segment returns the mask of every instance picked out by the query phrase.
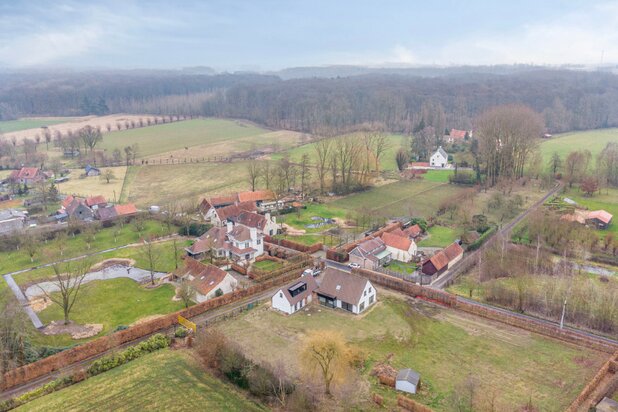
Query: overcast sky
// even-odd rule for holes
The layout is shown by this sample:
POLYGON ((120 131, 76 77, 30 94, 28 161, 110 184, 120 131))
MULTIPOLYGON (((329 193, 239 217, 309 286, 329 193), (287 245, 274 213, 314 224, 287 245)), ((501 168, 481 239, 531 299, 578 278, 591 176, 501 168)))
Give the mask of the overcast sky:
POLYGON ((618 2, 566 0, 466 1, 361 0, 253 1, 130 1, 26 1, 0 0, 0 66, 13 68, 39 66, 130 68, 175 68, 204 65, 221 70, 255 69, 268 70, 299 66, 339 64, 388 65, 431 65, 524 63, 545 64, 618 62, 618 2))

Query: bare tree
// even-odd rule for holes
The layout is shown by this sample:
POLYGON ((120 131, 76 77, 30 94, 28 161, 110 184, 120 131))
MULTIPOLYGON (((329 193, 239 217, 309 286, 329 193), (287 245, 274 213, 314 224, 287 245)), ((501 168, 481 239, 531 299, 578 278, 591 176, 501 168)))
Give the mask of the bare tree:
POLYGON ((182 280, 178 288, 176 294, 178 298, 180 298, 186 308, 188 308, 191 303, 195 298, 196 292, 195 288, 187 281, 182 280))
POLYGON ((108 185, 112 179, 113 180, 116 178, 113 170, 111 169, 106 169, 101 175, 101 180, 105 180, 108 185))
POLYGON ((311 166, 309 162, 309 155, 306 153, 302 155, 299 171, 300 171, 301 189, 301 196, 305 196, 308 186, 309 180, 311 177, 311 166))
POLYGON ((323 139, 317 141, 314 145, 317 157, 316 171, 317 171, 320 187, 320 193, 324 194, 325 188, 325 178, 329 168, 329 161, 331 158, 332 143, 332 139, 323 138, 323 139))
POLYGON ((146 268, 150 273, 151 284, 154 285, 155 281, 154 277, 156 268, 161 258, 160 251, 158 251, 153 240, 152 236, 149 240, 144 240, 139 252, 146 264, 146 268))
POLYGON ((273 171, 272 172, 271 161, 267 160, 263 162, 262 166, 261 175, 266 189, 269 190, 271 189, 271 183, 273 171))
POLYGON ((317 370, 323 381, 325 394, 331 397, 331 386, 336 377, 344 373, 348 365, 348 361, 347 357, 349 353, 342 335, 336 332, 325 330, 318 330, 310 333, 305 342, 301 355, 303 359, 303 365, 308 373, 315 373, 317 370))
POLYGON ((259 163, 255 160, 254 159, 249 161, 247 165, 248 178, 251 189, 251 191, 255 191, 258 180, 260 176, 261 168, 259 167, 259 163))
POLYGON ((20 242, 22 247, 26 252, 30 258, 30 261, 33 262, 35 257, 39 251, 39 239, 34 235, 30 232, 26 232, 23 236, 21 236, 20 242))
POLYGON ((92 153, 95 147, 102 139, 102 135, 99 129, 91 127, 89 124, 81 129, 78 134, 84 145, 84 147, 89 148, 92 153))
POLYGON ((0 377, 7 371, 25 364, 26 352, 25 344, 28 339, 28 320, 20 304, 12 294, 6 290, 0 296, 0 377))
POLYGON ((47 298, 52 302, 60 306, 64 314, 64 325, 68 324, 70 314, 77 300, 83 282, 90 268, 90 263, 86 260, 82 260, 77 262, 71 261, 64 264, 57 263, 52 266, 54 273, 54 280, 52 281, 58 290, 58 294, 51 292, 39 286, 47 298))

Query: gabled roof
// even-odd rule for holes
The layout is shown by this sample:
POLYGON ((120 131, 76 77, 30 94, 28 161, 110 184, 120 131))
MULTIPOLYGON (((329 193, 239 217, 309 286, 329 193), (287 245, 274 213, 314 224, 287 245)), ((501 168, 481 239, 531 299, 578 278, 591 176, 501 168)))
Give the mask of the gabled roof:
POLYGON ((234 217, 229 218, 236 223, 241 224, 245 226, 255 228, 263 231, 266 227, 267 221, 266 217, 257 213, 251 212, 246 212, 244 211, 238 215, 234 217))
POLYGON ((386 245, 393 248, 404 251, 408 251, 413 242, 407 237, 397 235, 389 232, 383 233, 381 238, 386 245))
POLYGON ((433 265, 436 269, 438 271, 442 270, 444 268, 448 265, 449 261, 446 255, 442 250, 431 257, 429 260, 433 265))
POLYGON ((16 219, 17 218, 22 219, 26 217, 26 213, 17 210, 11 209, 8 209, 4 210, 0 210, 0 221, 16 219))
POLYGON ((212 197, 209 199, 209 203, 214 207, 219 207, 236 203, 237 199, 237 195, 226 195, 224 196, 212 197))
POLYGON ((389 233, 398 236, 404 237, 408 237, 408 236, 404 231, 399 228, 397 228, 393 230, 387 233, 389 233))
POLYGON ((434 155, 438 153, 443 157, 446 159, 448 159, 448 155, 442 147, 440 145, 434 154, 434 155))
POLYGON ((398 372, 396 380, 399 381, 406 381, 414 385, 418 385, 418 384, 420 380, 420 375, 419 373, 408 368, 409 369, 402 369, 398 372))
POLYGON ((107 204, 107 200, 101 195, 97 195, 99 196, 90 197, 86 199, 86 204, 89 208, 95 205, 107 204))
POLYGON ((135 205, 131 203, 127 203, 129 204, 117 205, 114 206, 117 216, 121 217, 122 216, 127 216, 136 214, 138 211, 135 205))
POLYGON ((189 257, 187 257, 183 268, 180 268, 175 274, 179 277, 190 276, 194 279, 190 281, 194 288, 202 295, 206 295, 219 286, 219 285, 229 273, 213 265, 207 265, 197 261, 189 257))
POLYGON ((595 210, 597 211, 592 211, 587 213, 587 219, 596 219, 606 224, 610 223, 613 217, 613 215, 608 212, 604 210, 595 210))
POLYGON ((449 136, 453 139, 464 139, 467 132, 465 130, 451 129, 449 136))
POLYGON ((66 213, 70 216, 73 215, 76 210, 81 206, 85 207, 86 209, 91 210, 85 204, 85 200, 80 198, 73 198, 73 199, 69 205, 65 208, 66 213))
POLYGON ((362 242, 351 251, 349 253, 360 257, 369 259, 373 261, 379 260, 376 255, 386 250, 386 246, 383 240, 379 238, 372 238, 362 242))
POLYGON ((199 238, 196 243, 200 241, 207 242, 202 244, 212 244, 212 247, 216 249, 220 249, 225 247, 227 234, 227 227, 213 227, 199 238))
POLYGON ((456 241, 446 248, 440 251, 430 258, 429 260, 438 271, 442 270, 445 267, 453 260, 463 253, 463 249, 456 241))
POLYGON ((99 171, 101 170, 88 164, 85 168, 86 173, 92 170, 99 171))
POLYGON ((312 275, 302 275, 300 280, 296 280, 287 285, 283 287, 278 291, 276 293, 282 292, 288 303, 292 306, 296 305, 297 303, 313 293, 319 287, 312 275), (293 287, 298 285, 299 283, 303 283, 307 285, 306 290, 300 293, 295 296, 291 296, 289 289, 293 287))
POLYGON ((40 171, 40 169, 35 167, 23 167, 19 170, 16 170, 12 172, 10 177, 14 179, 31 179, 36 178, 40 171))
POLYGON ((318 293, 323 294, 350 304, 358 304, 362 296, 364 290, 368 282, 366 278, 343 271, 329 266, 324 272, 323 279, 318 289, 318 293))
POLYGON ((242 192, 238 193, 238 202, 252 202, 268 200, 274 200, 275 196, 273 192, 269 190, 264 190, 260 191, 252 191, 242 192))
POLYGON ((232 219, 238 216, 242 213, 248 211, 253 211, 257 210, 254 202, 244 202, 237 205, 231 205, 219 208, 216 212, 220 220, 223 221, 228 219, 232 219))
POLYGON ((233 237, 235 240, 240 241, 247 241, 251 239, 251 231, 248 227, 241 224, 238 224, 234 226, 234 228, 229 232, 229 236, 233 237))
POLYGON ((66 207, 68 207, 75 198, 74 196, 70 195, 68 195, 61 203, 61 207, 66 209, 66 207))
POLYGON ((444 248, 444 252, 447 257, 449 261, 449 262, 453 260, 464 253, 464 251, 462 247, 456 242, 454 242, 445 249, 444 248))
POLYGON ((422 232, 422 230, 418 224, 416 224, 414 225, 409 227, 404 230, 404 233, 410 237, 415 238, 419 236, 422 232))
POLYGON ((97 211, 97 215, 100 221, 107 221, 115 219, 118 215, 117 215, 115 207, 111 206, 112 207, 107 207, 99 208, 97 211))

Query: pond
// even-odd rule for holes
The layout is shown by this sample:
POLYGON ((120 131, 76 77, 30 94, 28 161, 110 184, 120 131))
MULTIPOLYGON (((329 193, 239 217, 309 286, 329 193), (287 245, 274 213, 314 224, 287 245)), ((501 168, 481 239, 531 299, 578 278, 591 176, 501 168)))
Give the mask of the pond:
POLYGON ((314 223, 308 224, 304 226, 307 228, 311 228, 311 229, 323 227, 323 226, 335 224, 334 220, 330 218, 325 218, 317 216, 312 216, 311 219, 314 223))

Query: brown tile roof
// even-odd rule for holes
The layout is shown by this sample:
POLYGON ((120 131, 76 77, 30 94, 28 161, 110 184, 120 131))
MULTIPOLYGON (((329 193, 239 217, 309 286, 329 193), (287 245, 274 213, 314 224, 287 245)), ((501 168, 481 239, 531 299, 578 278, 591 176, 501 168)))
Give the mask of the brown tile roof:
POLYGON ((263 190, 261 191, 253 191, 241 192, 237 194, 239 202, 252 202, 268 200, 274 200, 275 196, 273 192, 269 190, 263 190))
POLYGON ((14 179, 31 179, 36 178, 40 171, 40 169, 35 167, 23 167, 19 170, 17 170, 12 172, 10 177, 14 179))
POLYGON ((397 249, 405 251, 409 251, 412 241, 408 237, 400 236, 388 232, 382 233, 382 239, 387 246, 397 249))
POLYGON ((104 208, 99 208, 97 211, 98 218, 102 221, 109 221, 114 219, 119 216, 117 215, 115 207, 102 207, 104 208))
POLYGON ((437 270, 439 271, 446 267, 449 263, 460 255, 464 252, 462 247, 456 242, 454 242, 446 248, 437 253, 429 259, 437 270))
POLYGON ((257 210, 256 206, 254 202, 244 202, 237 205, 231 205, 220 208, 216 211, 218 216, 220 220, 232 219, 240 215, 241 213, 249 211, 253 211, 257 210))
MULTIPOLYGON (((283 287, 280 290, 284 295, 291 306, 295 305, 313 293, 318 287, 316 280, 310 275, 304 275, 300 278, 283 287), (300 283, 304 283, 307 285, 307 289, 301 293, 297 295, 292 297, 289 289, 299 284, 300 283)), ((279 291, 276 292, 279 293, 279 291)))
POLYGON ((86 199, 86 204, 89 208, 95 205, 107 204, 107 200, 101 195, 97 195, 99 196, 90 197, 86 199))
POLYGON ((212 246, 217 249, 225 248, 226 241, 227 229, 224 227, 212 227, 209 231, 202 235, 199 239, 205 241, 212 242, 212 246))
POLYGON ((242 212, 237 216, 231 219, 236 223, 239 223, 245 226, 259 229, 263 231, 266 226, 267 222, 266 217, 257 213, 251 212, 242 212))
POLYGON ((199 206, 200 211, 203 213, 207 212, 209 210, 213 207, 211 203, 205 198, 201 201, 201 202, 199 206))
POLYGON ((414 225, 409 227, 404 230, 404 233, 410 237, 415 238, 419 236, 422 232, 422 230, 418 224, 416 224, 414 225))
POLYGON ((453 260, 464 253, 464 251, 462 247, 456 242, 454 242, 445 249, 444 248, 444 252, 449 260, 449 262, 453 260))
POLYGON ((69 195, 64 199, 63 200, 61 204, 62 208, 64 208, 66 209, 72 202, 75 198, 73 197, 75 196, 69 195))
POLYGON ((465 130, 451 129, 449 136, 453 139, 464 139, 467 132, 465 130))
POLYGON ((365 287, 368 281, 366 278, 348 273, 344 271, 330 267, 325 270, 323 279, 317 292, 340 300, 347 303, 354 304, 358 304, 361 298, 365 287))
POLYGON ((208 238, 202 238, 203 237, 196 239, 196 240, 191 246, 186 249, 187 250, 193 254, 197 254, 204 253, 210 251, 211 247, 211 240, 208 238))
POLYGON ((251 233, 250 228, 247 227, 241 224, 237 224, 237 226, 236 224, 230 233, 229 231, 229 235, 238 241, 246 241, 251 239, 251 233))
POLYGON ((84 199, 78 198, 73 198, 73 200, 69 203, 65 209, 66 212, 69 216, 73 214, 77 208, 81 205, 85 205, 85 203, 84 199))
POLYGON ((449 262, 448 258, 444 252, 440 251, 434 255, 429 259, 430 261, 436 269, 438 272, 447 266, 449 262))
POLYGON ((191 283, 200 294, 206 295, 214 289, 224 280, 228 273, 225 271, 213 265, 207 265, 197 261, 194 259, 187 257, 184 262, 184 267, 179 269, 175 274, 179 277, 190 275, 194 278, 191 283))
POLYGON ((208 200, 212 206, 217 207, 234 204, 237 200, 237 196, 235 195, 226 195, 224 196, 212 197, 208 200))
POLYGON ((406 233, 402 230, 400 228, 396 228, 396 229, 390 231, 387 233, 391 233, 391 234, 403 237, 408 237, 406 233))
POLYGON ((138 211, 135 205, 131 203, 127 203, 129 204, 117 205, 114 206, 116 213, 119 217, 122 216, 127 216, 136 214, 138 211))

